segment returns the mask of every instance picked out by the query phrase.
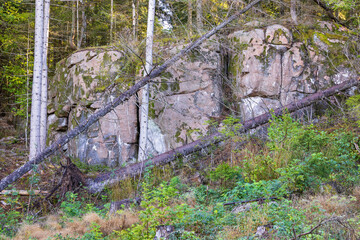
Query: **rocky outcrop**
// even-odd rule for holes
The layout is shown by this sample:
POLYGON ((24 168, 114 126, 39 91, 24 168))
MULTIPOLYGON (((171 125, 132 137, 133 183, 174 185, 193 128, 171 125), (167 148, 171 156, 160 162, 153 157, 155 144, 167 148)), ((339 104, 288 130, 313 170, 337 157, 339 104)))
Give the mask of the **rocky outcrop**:
MULTIPOLYGON (((127 61, 126 57, 121 51, 97 49, 93 50, 90 49, 77 52, 58 64, 56 73, 52 81, 50 88, 50 101, 48 109, 48 125, 50 141, 54 140, 65 131, 74 128, 80 122, 84 120, 107 102, 112 100, 119 92, 125 89, 124 82, 117 81, 118 76, 127 61)), ((91 164, 101 164, 109 166, 117 166, 130 161, 136 158, 137 136, 137 110, 135 97, 133 97, 124 104, 117 107, 99 121, 92 125, 89 130, 69 142, 66 149, 71 156, 78 158, 82 161, 91 164)))
MULTIPOLYGON (((148 151, 149 155, 156 155, 197 139, 201 135, 207 133, 206 121, 213 117, 218 117, 221 113, 220 101, 221 97, 220 74, 220 56, 215 46, 208 44, 193 52, 188 58, 180 61, 160 78, 153 80, 160 83, 152 85, 149 126, 148 151)), ((74 53, 67 59, 59 63, 51 88, 50 99, 48 113, 50 139, 53 140, 63 132, 73 128, 81 121, 85 120, 88 116, 114 97, 121 90, 125 80, 118 77, 127 58, 121 51, 107 50, 94 50, 90 49, 74 53), (117 83, 114 87, 111 83, 117 83)), ((137 101, 134 96, 126 104, 121 105, 90 127, 86 133, 81 134, 67 145, 67 150, 70 155, 90 164, 103 164, 109 166, 116 166, 133 161, 137 155, 138 133, 138 116, 137 101)), ((175 51, 175 47, 167 51, 175 51)))
MULTIPOLYGON (((347 57, 341 50, 347 39, 341 33, 342 29, 334 30, 335 26, 327 23, 321 23, 315 28, 298 28, 295 32, 279 24, 260 28, 258 24, 250 30, 236 31, 220 39, 212 38, 180 60, 154 81, 151 86, 148 149, 149 156, 153 156, 196 140, 208 131, 208 120, 222 118, 223 106, 231 106, 233 113, 240 113, 242 120, 247 120, 274 108, 280 107, 326 87, 348 80, 357 74, 342 61, 347 57)), ((50 142, 64 132, 73 128, 120 92, 128 88, 135 80, 129 78, 130 61, 125 53, 120 50, 108 49, 87 49, 75 53, 59 63, 54 77, 50 85, 50 98, 48 112, 50 142)), ((119 106, 69 143, 66 148, 69 154, 89 164, 101 164, 109 166, 118 166, 135 160, 137 156, 138 134, 138 99, 134 98, 119 106)), ((172 56, 184 45, 176 45, 163 50, 172 56)))
POLYGON ((342 54, 338 52, 345 40, 344 36, 327 33, 326 29, 316 31, 307 29, 303 30, 297 30, 297 40, 291 31, 283 26, 279 25, 273 25, 265 28, 254 29, 249 31, 238 31, 231 34, 228 37, 230 43, 229 78, 234 80, 234 98, 240 110, 243 120, 247 120, 263 113, 267 111, 290 103, 320 89, 330 85, 348 80, 356 74, 341 66, 341 62, 336 67, 337 73, 333 74, 330 70, 331 69, 329 56, 342 54), (323 41, 318 38, 322 36, 323 41))
MULTIPOLYGON (((170 68, 160 78, 153 80, 160 83, 153 85, 153 91, 152 98, 153 104, 151 117, 156 126, 160 129, 164 140, 164 150, 170 150, 195 140, 206 133, 207 129, 207 121, 214 117, 220 117, 221 113, 222 90, 221 89, 221 58, 217 41, 211 41, 193 51, 186 57, 180 60, 170 68)), ((169 49, 170 52, 175 52, 175 49, 169 49)), ((157 144, 151 144, 153 147, 157 144)))

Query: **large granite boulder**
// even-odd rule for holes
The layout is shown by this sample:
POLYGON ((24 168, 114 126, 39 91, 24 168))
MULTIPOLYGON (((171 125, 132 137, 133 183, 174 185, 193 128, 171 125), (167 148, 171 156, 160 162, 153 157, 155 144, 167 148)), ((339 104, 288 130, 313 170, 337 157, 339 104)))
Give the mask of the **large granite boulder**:
MULTIPOLYGON (((206 121, 221 114, 220 57, 215 42, 211 42, 195 50, 186 58, 179 61, 158 78, 154 80, 151 89, 150 117, 148 128, 148 152, 150 156, 156 155, 197 139, 207 131, 206 121)), ((48 110, 48 117, 50 141, 54 140, 66 131, 75 127, 98 109, 130 85, 119 81, 126 65, 126 56, 121 51, 96 49, 88 49, 73 54, 59 63, 50 88, 50 98, 48 110)), ((136 160, 138 141, 138 100, 133 96, 130 100, 119 106, 69 143, 66 148, 69 154, 89 164, 100 164, 110 166, 116 166, 136 160)), ((169 52, 178 50, 178 46, 168 49, 169 52)))
POLYGON ((236 31, 228 36, 230 49, 229 72, 230 77, 234 82, 234 101, 237 102, 243 120, 250 119, 263 113, 302 98, 306 95, 313 93, 322 88, 328 87, 333 84, 348 80, 357 74, 337 62, 336 71, 332 71, 331 60, 328 56, 333 56, 337 58, 343 54, 340 49, 346 38, 339 34, 330 33, 320 24, 317 30, 309 29, 297 30, 294 37, 292 32, 283 26, 279 25, 274 25, 247 31, 236 31))
MULTIPOLYGON (((121 51, 101 49, 91 49, 76 52, 64 60, 58 63, 55 75, 50 83, 50 87, 48 111, 48 125, 50 142, 60 136, 64 132, 73 128, 106 103, 114 99, 115 96, 125 89, 125 82, 119 80, 119 74, 126 65, 127 58, 121 51)), ((129 101, 117 107, 104 117, 91 126, 88 130, 69 142, 67 145, 68 154, 81 160, 89 164, 100 164, 110 166, 117 166, 136 158, 137 138, 137 110, 135 97, 132 97, 129 101)))
MULTIPOLYGON (((153 81, 160 84, 152 84, 152 98, 151 117, 153 121, 153 126, 157 126, 161 131, 163 142, 162 149, 169 150, 180 146, 198 139, 202 135, 206 134, 208 126, 207 121, 214 117, 220 117, 221 113, 222 90, 221 87, 221 57, 219 53, 219 45, 214 39, 194 50, 171 67, 160 77, 153 81)), ((166 50, 174 54, 178 47, 166 50)), ((156 146, 156 144, 150 144, 150 146, 156 146)))

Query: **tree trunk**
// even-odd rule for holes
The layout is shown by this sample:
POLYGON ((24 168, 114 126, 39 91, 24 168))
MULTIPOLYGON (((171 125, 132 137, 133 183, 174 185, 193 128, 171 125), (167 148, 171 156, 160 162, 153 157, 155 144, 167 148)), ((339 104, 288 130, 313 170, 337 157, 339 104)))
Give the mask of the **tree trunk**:
MULTIPOLYGON (((100 192, 105 186, 111 185, 127 178, 136 176, 143 172, 145 167, 150 166, 159 166, 167 164, 172 161, 177 159, 179 157, 185 156, 205 149, 211 145, 216 144, 226 139, 226 137, 220 133, 216 132, 204 138, 182 146, 168 152, 159 155, 151 159, 124 167, 117 170, 102 174, 93 179, 87 179, 87 188, 92 193, 100 192)), ((285 112, 294 112, 305 107, 309 106, 314 103, 325 98, 333 95, 359 84, 360 79, 341 83, 330 88, 311 95, 296 102, 291 103, 283 107, 276 109, 273 113, 276 116, 280 116, 285 112)), ((265 124, 272 118, 272 113, 269 112, 244 122, 243 123, 242 128, 237 131, 240 133, 244 133, 250 130, 265 124)))
POLYGON ((76 33, 75 31, 76 31, 75 27, 76 21, 76 8, 75 3, 72 3, 72 17, 71 30, 69 40, 69 44, 71 48, 76 49, 76 45, 75 45, 74 41, 76 33))
MULTIPOLYGON (((140 107, 140 135, 139 142, 138 161, 144 161, 147 157, 147 150, 148 132, 147 127, 148 129, 148 121, 149 99, 149 84, 146 84, 142 91, 142 101, 140 107)), ((148 76, 152 68, 153 57, 152 59, 153 52, 153 40, 154 30, 155 10, 155 6, 156 0, 149 0, 148 15, 147 29, 146 48, 146 56, 145 71, 144 76, 148 76)))
POLYGON ((87 25, 85 11, 85 5, 84 1, 81 1, 82 15, 82 24, 80 32, 80 39, 78 43, 78 48, 81 48, 81 46, 83 43, 84 42, 85 44, 86 29, 87 25))
POLYGON ((40 149, 41 151, 45 149, 46 145, 47 133, 47 99, 48 93, 47 95, 48 81, 48 67, 47 63, 48 43, 49 32, 50 8, 50 0, 45 0, 44 3, 44 14, 43 19, 44 17, 43 38, 43 48, 42 52, 43 56, 42 66, 42 70, 41 93, 41 100, 40 123, 40 149))
POLYGON ((79 0, 76 0, 76 44, 78 47, 79 43, 79 0))
POLYGON ((190 36, 192 36, 193 23, 192 12, 193 14, 193 9, 192 0, 188 0, 188 27, 190 36))
POLYGON ((236 19, 242 14, 246 12, 262 0, 256 0, 211 30, 190 44, 170 59, 157 68, 152 71, 149 75, 145 77, 128 90, 124 92, 91 115, 85 120, 79 123, 79 125, 62 136, 52 144, 39 154, 7 176, 0 181, 0 191, 4 190, 8 185, 14 182, 32 169, 33 166, 40 163, 60 149, 72 139, 89 128, 89 127, 115 108, 126 101, 132 96, 136 94, 139 90, 153 79, 159 76, 163 72, 180 59, 184 55, 200 45, 204 41, 212 36, 221 29, 236 19))
POLYGON ((196 14, 197 28, 198 30, 202 30, 203 28, 203 22, 202 17, 203 19, 202 8, 202 0, 196 0, 196 14))
POLYGON ((110 12, 110 44, 112 44, 113 40, 113 0, 111 0, 111 4, 110 9, 111 7, 110 12))
POLYGON ((43 15, 44 11, 44 7, 43 0, 36 0, 35 5, 35 38, 34 61, 33 79, 32 92, 31 117, 30 132, 30 151, 29 156, 30 160, 37 156, 40 151, 40 134, 41 94, 42 69, 43 55, 43 40, 44 20, 43 15))
POLYGON ((297 25, 298 24, 297 19, 296 6, 297 0, 291 0, 291 3, 290 12, 293 23, 297 25))

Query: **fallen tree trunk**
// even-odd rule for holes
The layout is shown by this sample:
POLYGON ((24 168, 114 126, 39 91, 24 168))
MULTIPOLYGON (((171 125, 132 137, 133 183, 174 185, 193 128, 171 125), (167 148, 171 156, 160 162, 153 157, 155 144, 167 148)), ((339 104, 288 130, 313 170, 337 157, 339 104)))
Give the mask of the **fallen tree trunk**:
POLYGON ((48 191, 34 190, 4 190, 0 192, 0 195, 12 195, 29 196, 43 194, 48 194, 48 191))
MULTIPOLYGON (((206 148, 212 144, 215 144, 226 139, 219 131, 204 138, 159 155, 143 162, 133 164, 123 168, 110 172, 104 173, 93 179, 88 179, 87 184, 88 190, 93 193, 101 191, 105 186, 114 184, 127 178, 139 175, 143 171, 145 166, 157 166, 164 165, 174 160, 178 157, 188 155, 206 148)), ((341 91, 348 89, 359 84, 360 78, 356 80, 347 81, 311 95, 298 101, 277 109, 272 113, 266 113, 252 119, 244 122, 241 129, 240 128, 239 133, 244 133, 247 131, 268 123, 272 116, 272 114, 279 116, 285 112, 293 112, 308 106, 327 97, 334 95, 341 91)))
POLYGON ((262 0, 254 0, 254 1, 219 25, 196 40, 195 42, 191 43, 185 48, 173 57, 160 66, 155 69, 140 81, 138 82, 131 88, 120 95, 111 102, 99 109, 87 119, 83 121, 75 128, 69 131, 65 135, 61 137, 35 157, 17 169, 9 175, 0 181, 0 191, 4 190, 8 185, 14 182, 28 172, 36 165, 42 162, 61 148, 72 139, 89 128, 89 127, 116 107, 126 101, 148 83, 153 79, 157 77, 169 67, 172 65, 184 55, 198 46, 207 39, 209 38, 225 26, 236 19, 241 15, 246 12, 262 0))

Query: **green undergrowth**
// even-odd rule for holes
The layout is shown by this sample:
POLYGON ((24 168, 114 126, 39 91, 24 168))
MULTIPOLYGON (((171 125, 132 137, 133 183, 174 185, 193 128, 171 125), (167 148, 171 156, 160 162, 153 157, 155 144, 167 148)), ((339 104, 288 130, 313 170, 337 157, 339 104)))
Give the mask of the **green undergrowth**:
MULTIPOLYGON (((231 143, 231 159, 224 159, 216 164, 210 164, 210 154, 195 161, 205 161, 205 169, 199 170, 203 176, 201 183, 192 183, 184 172, 195 172, 186 170, 176 176, 170 168, 146 170, 141 180, 130 181, 108 191, 118 191, 111 196, 115 198, 135 197, 130 193, 136 190, 136 196, 140 196, 142 200, 140 206, 134 205, 120 210, 114 215, 108 214, 109 204, 104 207, 96 207, 83 198, 73 193, 68 193, 66 200, 62 202, 56 216, 56 224, 44 219, 41 223, 23 224, 14 239, 154 239, 158 225, 173 225, 174 230, 167 239, 260 239, 256 233, 259 227, 265 228, 268 239, 359 239, 360 229, 359 206, 360 200, 359 173, 360 153, 358 147, 360 143, 357 133, 359 126, 351 122, 346 126, 319 129, 319 125, 305 125, 291 118, 290 114, 286 114, 282 117, 273 117, 267 130, 268 139, 264 140, 253 136, 239 136, 236 131, 239 127, 239 122, 230 117, 224 121, 223 133, 228 136, 231 143)), ((4 228, 1 233, 8 238, 14 237, 18 228, 19 217, 14 209, 6 213, 0 209, 4 228)), ((358 97, 348 100, 349 112, 357 111, 358 97)))

